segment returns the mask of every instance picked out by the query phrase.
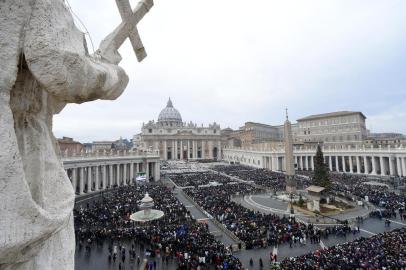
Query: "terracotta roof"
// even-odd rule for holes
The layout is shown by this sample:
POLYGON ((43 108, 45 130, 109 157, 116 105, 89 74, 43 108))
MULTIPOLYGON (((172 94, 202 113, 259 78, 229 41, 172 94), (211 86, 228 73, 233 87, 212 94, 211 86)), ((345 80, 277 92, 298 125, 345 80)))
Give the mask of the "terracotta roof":
POLYGON ((312 115, 302 118, 298 119, 297 121, 313 120, 315 119, 331 117, 343 116, 357 114, 361 114, 361 116, 365 119, 366 119, 365 115, 361 112, 355 111, 337 111, 339 112, 335 112, 320 114, 312 115))

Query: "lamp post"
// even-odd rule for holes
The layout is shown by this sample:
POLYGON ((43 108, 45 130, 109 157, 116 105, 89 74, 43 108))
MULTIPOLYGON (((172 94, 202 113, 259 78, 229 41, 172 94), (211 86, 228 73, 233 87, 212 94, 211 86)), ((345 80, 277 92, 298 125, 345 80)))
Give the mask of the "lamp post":
POLYGON ((293 202, 293 193, 290 193, 290 212, 293 216, 294 213, 293 202))

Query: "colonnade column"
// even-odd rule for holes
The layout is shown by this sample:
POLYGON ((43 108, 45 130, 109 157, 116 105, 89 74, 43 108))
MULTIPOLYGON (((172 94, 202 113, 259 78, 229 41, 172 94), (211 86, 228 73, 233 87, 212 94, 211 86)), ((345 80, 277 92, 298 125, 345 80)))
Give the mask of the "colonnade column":
POLYGON ((80 172, 80 182, 79 189, 80 187, 79 193, 80 195, 83 194, 84 188, 84 168, 82 167, 79 168, 80 172))
POLYGON ((361 173, 360 158, 359 156, 354 157, 356 158, 357 173, 360 174, 361 173))
POLYGON ((364 162, 364 174, 369 174, 369 165, 367 156, 363 156, 364 162))
POLYGON ((333 170, 332 161, 332 157, 330 154, 329 159, 329 168, 332 173, 333 170))
POLYGON ((299 156, 300 168, 301 170, 305 169, 303 167, 303 160, 302 156, 299 156))
POLYGON ((314 172, 315 167, 314 166, 314 156, 310 156, 311 160, 311 168, 314 172))
POLYGON ((114 184, 113 175, 114 177, 113 172, 113 166, 111 163, 109 166, 109 174, 110 178, 109 176, 110 179, 108 180, 109 184, 110 189, 113 185, 114 187, 114 184))
POLYGON ((72 175, 71 173, 72 177, 71 175, 72 179, 72 184, 74 192, 76 193, 77 185, 77 168, 72 168, 72 175))
POLYGON ((384 165, 383 156, 381 156, 379 157, 380 171, 380 175, 385 175, 386 172, 385 171, 384 165))
POLYGON ((350 169, 350 173, 353 173, 353 165, 352 156, 349 156, 349 163, 350 169))
POLYGON ((121 186, 120 177, 121 177, 120 168, 121 167, 120 164, 117 164, 116 167, 116 173, 117 185, 118 187, 121 186))
POLYGON ((396 157, 397 167, 397 174, 398 176, 402 176, 402 172, 401 163, 400 157, 396 157))
POLYGON ((405 157, 401 157, 402 171, 403 171, 402 175, 403 174, 402 176, 406 176, 406 164, 404 158, 405 157))
POLYGON ((308 164, 309 166, 308 161, 308 156, 304 156, 305 160, 305 165, 304 165, 306 170, 310 169, 309 168, 308 164))
POLYGON ((106 188, 106 178, 107 180, 106 173, 106 165, 103 165, 102 168, 102 174, 103 172, 102 179, 102 187, 104 191, 106 188))
POLYGON ((90 166, 88 167, 87 168, 87 191, 88 193, 92 191, 92 167, 90 166))
POLYGON ((98 191, 100 186, 98 185, 100 185, 99 180, 99 166, 95 166, 95 191, 98 191))
POLYGON ((127 163, 124 163, 123 166, 123 183, 125 187, 127 184, 127 163))
POLYGON ((335 160, 336 172, 337 172, 341 171, 339 169, 339 156, 334 156, 335 160))
POLYGON ((145 163, 145 170, 147 182, 149 182, 150 177, 149 172, 149 164, 148 159, 145 163))
POLYGON ((346 165, 345 160, 345 156, 342 156, 342 166, 343 172, 346 172, 346 165))
POLYGON ((372 169, 372 174, 375 175, 377 174, 376 165, 375 161, 376 162, 374 155, 373 157, 372 155, 371 159, 372 163, 371 161, 372 169))
POLYGON ((389 175, 394 176, 395 174, 394 170, 394 166, 393 161, 394 161, 392 157, 389 156, 388 158, 389 164, 389 175))
POLYGON ((130 184, 133 184, 134 176, 134 164, 132 161, 130 164, 130 184))

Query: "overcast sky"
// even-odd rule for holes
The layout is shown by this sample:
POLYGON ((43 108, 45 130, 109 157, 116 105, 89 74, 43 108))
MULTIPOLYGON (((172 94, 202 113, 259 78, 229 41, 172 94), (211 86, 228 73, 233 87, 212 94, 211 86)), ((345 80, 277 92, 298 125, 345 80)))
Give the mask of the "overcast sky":
MULTIPOLYGON (((143 122, 156 119, 170 96, 184 120, 207 124, 216 121, 222 128, 229 127, 236 129, 246 121, 253 121, 270 124, 282 124, 284 117, 284 108, 288 107, 291 120, 313 114, 344 110, 362 111, 367 117, 367 127, 374 132, 406 132, 406 0, 382 0, 292 1, 282 0, 155 0, 155 5, 138 26, 148 56, 142 63, 138 63, 128 40, 120 50, 123 60, 120 64, 131 78, 123 95, 114 101, 97 101, 79 105, 69 105, 58 115, 54 116, 54 132, 57 137, 68 136, 83 142, 90 142, 94 140, 112 140, 120 137, 129 138, 138 133, 143 122)), ((120 23, 120 17, 114 0, 69 0, 73 10, 83 22, 89 31, 96 49, 102 39, 120 23)), ((135 6, 137 0, 130 3, 135 6)))

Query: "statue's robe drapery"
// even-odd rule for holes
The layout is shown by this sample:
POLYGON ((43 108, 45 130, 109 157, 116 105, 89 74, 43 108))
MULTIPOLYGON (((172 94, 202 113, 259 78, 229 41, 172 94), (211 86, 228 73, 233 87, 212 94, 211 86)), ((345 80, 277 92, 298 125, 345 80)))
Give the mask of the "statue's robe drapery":
POLYGON ((0 269, 42 269, 74 269, 74 236, 72 211, 74 203, 74 192, 58 156, 59 149, 52 133, 52 117, 68 103, 80 103, 97 99, 115 99, 121 94, 128 82, 128 78, 122 69, 117 66, 96 60, 88 55, 84 35, 75 27, 71 14, 62 0, 2 0, 0 4, 0 185, 0 269))

